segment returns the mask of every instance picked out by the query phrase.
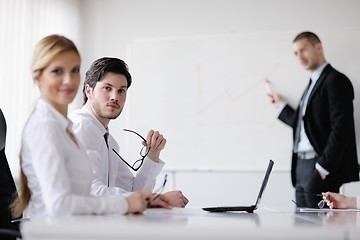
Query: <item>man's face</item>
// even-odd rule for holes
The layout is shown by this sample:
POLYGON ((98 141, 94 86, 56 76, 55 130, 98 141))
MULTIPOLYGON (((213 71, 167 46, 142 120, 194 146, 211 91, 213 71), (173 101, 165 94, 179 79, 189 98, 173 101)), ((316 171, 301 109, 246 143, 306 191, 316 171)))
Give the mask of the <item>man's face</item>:
POLYGON ((96 83, 95 87, 92 90, 88 84, 85 88, 88 99, 87 105, 90 106, 93 112, 96 116, 102 123, 106 127, 111 119, 116 119, 120 114, 124 106, 126 100, 127 88, 127 80, 125 75, 108 72, 100 81, 96 83))
POLYGON ((321 64, 320 61, 322 54, 322 48, 321 43, 318 43, 314 45, 308 40, 308 39, 304 38, 293 43, 293 50, 295 55, 298 59, 300 63, 306 70, 313 71, 317 69, 321 64))

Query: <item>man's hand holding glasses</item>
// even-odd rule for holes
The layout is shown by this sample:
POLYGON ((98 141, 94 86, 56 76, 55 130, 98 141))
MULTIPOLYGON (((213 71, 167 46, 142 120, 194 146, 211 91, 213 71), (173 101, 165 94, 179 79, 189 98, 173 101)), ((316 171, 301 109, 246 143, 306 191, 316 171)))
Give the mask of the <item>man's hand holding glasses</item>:
POLYGON ((166 144, 166 139, 157 131, 150 130, 148 134, 146 139, 136 132, 128 129, 124 129, 124 131, 132 133, 136 135, 142 139, 143 140, 142 142, 143 146, 140 151, 140 158, 132 163, 132 164, 128 162, 122 157, 120 155, 115 149, 112 149, 113 152, 130 168, 134 171, 138 171, 142 165, 145 158, 147 155, 152 161, 157 162, 161 161, 160 160, 160 154, 161 150, 163 150, 166 144))
POLYGON ((158 132, 159 131, 150 130, 148 133, 146 140, 143 144, 145 146, 149 149, 148 156, 150 159, 156 162, 159 162, 160 158, 160 153, 164 148, 166 144, 166 140, 163 135, 158 132))
MULTIPOLYGON (((160 158, 159 158, 161 150, 163 150, 166 144, 166 139, 157 131, 150 130, 148 134, 146 139, 136 132, 128 129, 124 129, 124 131, 129 132, 140 137, 143 141, 143 146, 140 151, 140 158, 131 164, 118 154, 115 149, 112 149, 115 154, 130 168, 135 171, 138 171, 142 165, 144 160, 147 155, 152 161, 159 162, 160 158)), ((166 173, 163 183, 150 197, 146 197, 147 207, 161 207, 165 208, 178 207, 185 207, 189 202, 187 198, 178 190, 174 191, 170 191, 163 194, 162 193, 165 187, 167 180, 167 175, 166 173)), ((142 194, 148 194, 147 192, 142 194)))

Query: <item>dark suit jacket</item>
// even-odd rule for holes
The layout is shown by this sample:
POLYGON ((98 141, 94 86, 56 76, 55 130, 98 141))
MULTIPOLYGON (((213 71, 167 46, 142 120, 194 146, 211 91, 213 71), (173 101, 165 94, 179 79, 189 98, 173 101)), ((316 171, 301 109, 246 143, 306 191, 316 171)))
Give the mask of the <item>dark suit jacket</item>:
MULTIPOLYGON (((317 162, 324 168, 329 171, 331 176, 339 181, 340 184, 353 181, 359 181, 359 168, 357 157, 353 111, 354 90, 350 80, 343 74, 334 69, 329 63, 324 69, 314 87, 309 97, 305 114, 303 119, 305 131, 318 156, 317 162)), ((295 139, 295 134, 299 109, 295 111, 287 104, 280 114, 279 119, 293 128, 293 139, 295 139)), ((296 179, 296 171, 297 157, 293 152, 292 158, 291 173, 292 183, 295 187, 296 179)))

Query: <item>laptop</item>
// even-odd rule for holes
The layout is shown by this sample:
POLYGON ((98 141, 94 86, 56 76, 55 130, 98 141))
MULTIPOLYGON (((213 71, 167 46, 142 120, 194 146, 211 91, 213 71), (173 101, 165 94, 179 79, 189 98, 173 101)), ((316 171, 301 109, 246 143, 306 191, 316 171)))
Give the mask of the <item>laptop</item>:
POLYGON ((274 164, 275 163, 271 160, 269 160, 269 162, 260 190, 256 201, 254 205, 246 206, 230 206, 210 207, 206 207, 202 208, 203 210, 211 212, 218 212, 237 211, 245 211, 249 213, 253 213, 258 207, 259 204, 262 197, 262 195, 265 189, 271 172, 274 164))

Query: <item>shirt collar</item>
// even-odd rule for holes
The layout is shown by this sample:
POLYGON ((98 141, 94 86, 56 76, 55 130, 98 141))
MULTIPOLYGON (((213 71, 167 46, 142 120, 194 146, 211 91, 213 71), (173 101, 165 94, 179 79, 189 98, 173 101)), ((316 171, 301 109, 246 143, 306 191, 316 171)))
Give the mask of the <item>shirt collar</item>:
POLYGON ((328 63, 326 62, 324 63, 317 68, 311 75, 310 77, 311 77, 313 83, 315 83, 319 78, 322 72, 328 63))
POLYGON ((57 110, 50 104, 48 102, 41 98, 40 97, 38 101, 37 108, 38 110, 43 111, 47 114, 49 118, 52 118, 58 122, 63 128, 64 129, 71 129, 72 127, 72 121, 66 117, 65 117, 57 110))
POLYGON ((82 107, 82 111, 83 110, 89 114, 93 119, 93 121, 95 125, 102 133, 103 136, 104 134, 109 132, 109 129, 104 127, 102 123, 98 120, 91 110, 85 105, 82 107))

